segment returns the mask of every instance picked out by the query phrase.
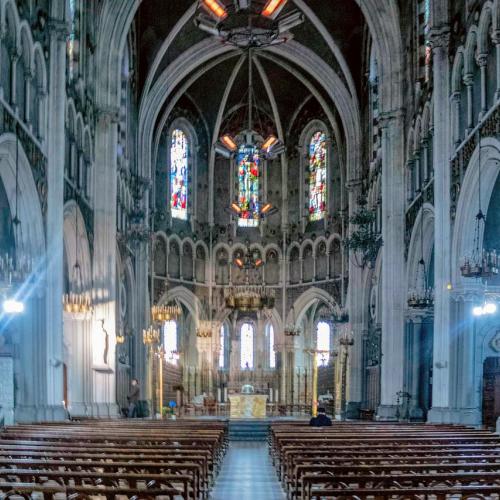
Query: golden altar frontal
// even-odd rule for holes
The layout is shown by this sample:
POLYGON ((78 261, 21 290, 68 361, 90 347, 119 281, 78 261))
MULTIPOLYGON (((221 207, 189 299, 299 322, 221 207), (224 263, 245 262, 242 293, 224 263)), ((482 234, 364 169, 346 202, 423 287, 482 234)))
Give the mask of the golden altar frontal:
POLYGON ((229 395, 230 407, 230 418, 266 418, 266 404, 268 396, 267 395, 251 394, 237 394, 233 395, 229 395))

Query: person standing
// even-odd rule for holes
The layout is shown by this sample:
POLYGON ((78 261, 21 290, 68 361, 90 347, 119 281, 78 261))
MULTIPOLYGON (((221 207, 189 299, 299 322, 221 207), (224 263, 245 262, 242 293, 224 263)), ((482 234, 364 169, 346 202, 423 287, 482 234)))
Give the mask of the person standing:
POLYGON ((129 403, 128 414, 128 418, 134 418, 138 416, 138 403, 140 396, 140 389, 138 381, 136 378, 132 378, 131 385, 127 399, 129 403))

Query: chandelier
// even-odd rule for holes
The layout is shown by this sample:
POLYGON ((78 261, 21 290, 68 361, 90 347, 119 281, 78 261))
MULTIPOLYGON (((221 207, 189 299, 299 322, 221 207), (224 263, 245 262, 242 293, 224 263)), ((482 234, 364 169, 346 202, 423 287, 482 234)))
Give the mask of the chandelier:
POLYGON ((147 329, 143 329, 143 343, 146 345, 152 346, 154 344, 158 344, 160 341, 160 331, 152 325, 150 325, 147 329))
POLYGON ((293 11, 285 15, 280 15, 288 0, 269 0, 265 2, 257 0, 200 0, 200 11, 195 21, 195 25, 201 30, 219 39, 224 43, 239 48, 262 48, 284 43, 292 37, 290 30, 304 22, 304 15, 298 11, 293 11))
POLYGON ((68 313, 73 314, 85 314, 92 311, 92 301, 89 293, 84 292, 82 272, 79 262, 79 237, 78 214, 78 209, 76 205, 74 209, 75 215, 75 262, 73 267, 73 271, 71 283, 71 292, 63 295, 63 310, 68 313))
POLYGON ((200 320, 197 327, 196 332, 197 337, 202 338, 212 338, 213 332, 218 330, 219 323, 215 321, 205 320, 200 320))
POLYGON ((73 314, 83 314, 88 313, 92 311, 92 302, 90 296, 86 294, 74 293, 63 294, 63 310, 68 313, 73 314))
POLYGON ((475 217, 475 227, 473 249, 471 255, 464 257, 462 266, 460 268, 462 276, 468 278, 489 278, 494 275, 497 275, 499 271, 499 260, 496 251, 487 252, 482 247, 482 243, 481 239, 484 233, 486 218, 481 207, 481 152, 482 148, 480 131, 478 129, 478 199, 479 207, 478 212, 475 217))
POLYGON ((247 239, 246 245, 246 249, 245 254, 241 252, 237 253, 234 259, 234 264, 241 270, 249 271, 250 270, 255 270, 263 266, 264 262, 261 257, 260 253, 257 249, 251 250, 249 242, 247 239))
POLYGON ((14 216, 11 221, 12 236, 14 241, 11 250, 0 256, 0 289, 9 289, 20 285, 25 282, 32 272, 33 262, 31 257, 24 254, 21 248, 21 220, 18 213, 19 177, 19 131, 16 125, 16 145, 15 168, 15 211, 14 216))
POLYGON ((428 274, 424 258, 423 239, 423 210, 422 212, 422 219, 420 222, 420 249, 421 257, 418 263, 418 266, 415 278, 415 285, 413 289, 409 291, 407 303, 408 303, 408 307, 415 309, 425 309, 433 307, 434 303, 434 290, 429 284, 428 274))
POLYGON ((152 320, 155 322, 164 322, 174 320, 178 318, 182 313, 182 309, 180 305, 176 302, 162 305, 153 305, 151 309, 152 320))
POLYGON ((286 337, 295 337, 299 336, 301 332, 301 328, 300 327, 296 325, 296 322, 294 306, 292 306, 291 311, 290 310, 292 317, 291 323, 289 323, 285 325, 284 334, 286 337))
POLYGON ((0 255, 0 289, 7 289, 21 284, 28 278, 32 270, 32 259, 26 256, 17 256, 15 251, 12 253, 7 253, 3 255, 0 255))
POLYGON ((226 307, 235 310, 239 310, 245 312, 259 311, 265 309, 270 309, 274 308, 275 300, 275 291, 264 286, 260 285, 247 285, 235 286, 225 289, 224 295, 226 307))

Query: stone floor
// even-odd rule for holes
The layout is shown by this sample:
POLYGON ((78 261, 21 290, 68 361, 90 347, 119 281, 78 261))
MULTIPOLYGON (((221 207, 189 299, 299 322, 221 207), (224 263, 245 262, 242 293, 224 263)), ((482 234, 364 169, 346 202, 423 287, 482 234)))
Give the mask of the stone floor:
POLYGON ((216 480, 215 486, 211 496, 211 500, 284 500, 285 496, 270 460, 267 443, 234 441, 230 443, 228 451, 224 459, 221 470, 216 480))

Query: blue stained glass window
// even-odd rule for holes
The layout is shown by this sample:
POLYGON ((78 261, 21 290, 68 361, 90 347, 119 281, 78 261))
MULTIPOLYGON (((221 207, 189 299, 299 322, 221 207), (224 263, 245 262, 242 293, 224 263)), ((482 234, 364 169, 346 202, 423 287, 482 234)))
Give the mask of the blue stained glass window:
POLYGON ((244 323, 241 328, 241 369, 253 369, 254 359, 254 329, 252 325, 248 323, 244 323))
POLYGON ((170 160, 170 195, 171 217, 186 220, 188 212, 188 163, 189 145, 186 134, 181 129, 175 129, 172 133, 171 137, 170 160))
POLYGON ((238 221, 238 225, 242 227, 256 227, 259 223, 259 189, 260 153, 258 149, 251 145, 244 145, 239 148, 237 159, 238 177, 238 205, 241 211, 238 221))
POLYGON ((309 221, 317 221, 323 219, 326 212, 326 200, 327 188, 326 184, 327 176, 327 155, 326 134, 320 131, 316 131, 312 137, 309 146, 309 221))

